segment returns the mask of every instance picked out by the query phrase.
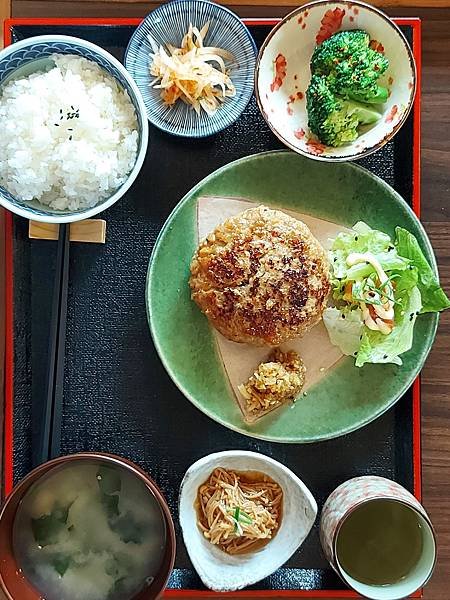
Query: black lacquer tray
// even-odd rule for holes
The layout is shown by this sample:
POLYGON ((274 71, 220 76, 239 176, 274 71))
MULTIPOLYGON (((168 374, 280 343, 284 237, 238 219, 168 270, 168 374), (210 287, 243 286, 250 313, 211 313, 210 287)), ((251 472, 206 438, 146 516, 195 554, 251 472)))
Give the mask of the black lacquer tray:
MULTIPOLYGON (((62 453, 102 450, 126 456, 148 471, 166 495, 176 523, 178 491, 184 472, 192 462, 209 453, 227 449, 250 449, 279 459, 301 477, 314 494, 320 508, 329 493, 344 480, 368 473, 392 478, 420 497, 420 386, 418 380, 392 410, 359 431, 331 441, 308 445, 283 445, 255 440, 231 431, 208 419, 183 397, 164 370, 154 349, 147 323, 144 290, 149 256, 158 233, 173 207, 191 187, 215 169, 242 156, 282 147, 265 124, 253 99, 240 119, 224 132, 202 141, 171 137, 151 127, 148 155, 140 176, 125 197, 101 216, 107 220, 107 241, 105 245, 73 243, 71 248, 62 434, 62 453)), ((35 436, 33 415, 44 396, 52 286, 57 243, 28 239, 28 221, 8 215, 7 262, 9 282, 5 440, 5 492, 32 469, 35 436)), ((321 552, 317 524, 303 546, 280 571, 238 595, 265 596, 354 596, 331 570, 321 552)), ((390 184, 418 211, 419 203, 419 101, 417 97, 414 110, 397 136, 377 153, 359 162, 390 184)), ((13 20, 6 22, 5 37, 7 43, 40 34, 65 34, 80 37, 101 45, 120 59, 138 20, 13 20)), ((178 547, 176 563, 169 585, 168 596, 206 593, 188 559, 178 526, 178 547)), ((413 18, 398 21, 418 57, 420 41, 420 22, 413 18)), ((261 44, 274 22, 247 20, 257 43, 261 44)))

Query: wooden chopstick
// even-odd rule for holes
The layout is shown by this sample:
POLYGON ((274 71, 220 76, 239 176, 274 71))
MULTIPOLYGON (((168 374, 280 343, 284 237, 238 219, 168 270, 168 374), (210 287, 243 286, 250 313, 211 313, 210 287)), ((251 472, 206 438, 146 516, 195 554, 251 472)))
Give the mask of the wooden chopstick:
POLYGON ((65 351, 68 289, 69 273, 70 225, 60 224, 59 229, 51 317, 50 326, 47 374, 47 382, 41 416, 37 448, 34 458, 35 466, 60 455, 64 375, 65 351))

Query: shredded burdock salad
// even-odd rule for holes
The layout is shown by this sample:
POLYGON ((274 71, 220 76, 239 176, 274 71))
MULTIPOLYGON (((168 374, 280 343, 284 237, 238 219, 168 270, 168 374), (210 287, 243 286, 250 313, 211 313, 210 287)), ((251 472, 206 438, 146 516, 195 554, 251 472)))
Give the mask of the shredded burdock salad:
POLYGON ((204 46, 204 41, 209 28, 209 21, 200 30, 190 24, 189 29, 182 41, 180 49, 170 44, 159 46, 149 34, 148 38, 152 48, 150 74, 156 78, 149 84, 156 89, 161 89, 161 97, 166 105, 174 105, 179 99, 192 107, 199 115, 202 108, 209 116, 213 116, 223 103, 227 97, 233 97, 236 93, 235 87, 229 76, 230 70, 226 65, 224 61, 233 62, 234 58, 232 54, 221 48, 204 46))

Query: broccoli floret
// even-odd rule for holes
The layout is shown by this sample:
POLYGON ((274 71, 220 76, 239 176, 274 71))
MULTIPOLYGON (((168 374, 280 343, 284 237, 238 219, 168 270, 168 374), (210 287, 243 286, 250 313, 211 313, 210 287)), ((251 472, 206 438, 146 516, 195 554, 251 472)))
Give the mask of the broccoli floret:
POLYGON ((353 100, 365 103, 376 104, 380 104, 384 103, 388 100, 389 94, 388 89, 384 87, 380 86, 376 84, 372 84, 372 85, 365 89, 358 92, 352 91, 348 91, 348 97, 353 100))
POLYGON ((316 134, 321 141, 328 145, 337 147, 353 141, 358 137, 358 127, 363 124, 373 123, 381 117, 378 113, 357 102, 337 97, 330 88, 326 76, 313 75, 306 93, 308 118, 308 124, 311 131, 316 134))
POLYGON ((329 74, 329 86, 338 94, 350 98, 366 102, 383 102, 387 100, 388 94, 387 89, 382 87, 377 84, 378 79, 385 72, 388 67, 389 63, 385 56, 367 47, 365 50, 356 53, 350 58, 335 65, 334 71, 329 74))
POLYGON ((327 75, 333 71, 337 63, 343 60, 347 60, 355 53, 368 47, 370 40, 369 34, 362 30, 351 30, 347 31, 341 31, 333 35, 316 47, 311 59, 311 73, 327 75))
POLYGON ((327 76, 330 89, 340 96, 358 101, 372 103, 384 103, 388 97, 388 90, 377 83, 380 76, 385 73, 389 65, 388 59, 381 53, 369 47, 370 38, 366 32, 360 30, 341 31, 332 36, 315 49, 311 61, 311 72, 327 76))

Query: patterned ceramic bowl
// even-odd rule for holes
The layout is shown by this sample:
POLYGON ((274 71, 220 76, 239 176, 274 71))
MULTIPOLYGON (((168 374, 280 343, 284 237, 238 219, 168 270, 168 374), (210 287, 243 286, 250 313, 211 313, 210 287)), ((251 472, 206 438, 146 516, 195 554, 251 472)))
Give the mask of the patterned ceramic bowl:
POLYGON ((353 160, 369 154, 380 148, 395 135, 405 121, 413 104, 416 86, 416 71, 414 59, 408 43, 399 28, 382 12, 366 4, 352 1, 329 2, 325 0, 320 0, 303 6, 291 13, 274 28, 265 41, 258 56, 255 78, 256 96, 263 115, 275 135, 287 146, 299 153, 319 160, 338 161, 353 160), (310 59, 316 45, 338 30, 363 29, 369 33, 373 44, 389 58, 389 68, 379 81, 381 85, 388 87, 390 95, 386 103, 378 106, 382 114, 380 120, 370 126, 352 143, 336 148, 321 144, 309 130, 305 95, 310 79, 310 59))
POLYGON ((50 56, 54 54, 72 54, 81 56, 96 63, 117 80, 120 85, 127 91, 137 115, 139 136, 137 157, 133 168, 122 185, 112 195, 91 208, 74 211, 53 209, 36 201, 24 202, 10 194, 4 187, 0 186, 0 204, 9 210, 26 218, 38 221, 56 223, 65 223, 90 218, 110 207, 126 193, 138 175, 146 155, 148 140, 148 125, 144 104, 138 88, 121 63, 105 50, 92 43, 75 37, 60 35, 45 35, 33 37, 17 42, 0 52, 0 88, 13 79, 29 76, 33 73, 47 69, 52 63, 50 56))
POLYGON ((212 135, 224 129, 237 120, 247 105, 253 93, 254 81, 254 72, 257 49, 249 31, 236 14, 226 8, 205 0, 176 0, 163 4, 148 15, 134 33, 126 50, 125 63, 127 69, 133 77, 142 93, 150 122, 165 132, 184 137, 200 138, 212 135), (209 116, 202 110, 199 116, 190 106, 178 100, 173 106, 166 106, 160 97, 160 90, 149 86, 153 78, 149 73, 152 49, 148 38, 149 34, 157 44, 165 47, 169 43, 178 48, 191 23, 199 29, 209 21, 210 26, 205 39, 206 46, 220 47, 234 55, 235 62, 231 67, 230 76, 236 89, 236 95, 225 100, 224 104, 213 116, 209 116))
POLYGON ((193 565, 205 585, 209 588, 218 592, 235 591, 251 585, 268 576, 282 566, 302 544, 313 526, 317 512, 317 505, 311 493, 303 482, 285 466, 269 457, 253 452, 236 450, 220 452, 206 456, 192 465, 185 474, 181 485, 179 507, 180 522, 185 544, 193 565), (283 491, 283 500, 281 525, 276 535, 264 546, 257 551, 240 554, 228 554, 206 540, 197 523, 197 515, 195 507, 199 487, 206 482, 214 470, 220 467, 241 472, 256 472, 263 473, 278 483, 283 491))

